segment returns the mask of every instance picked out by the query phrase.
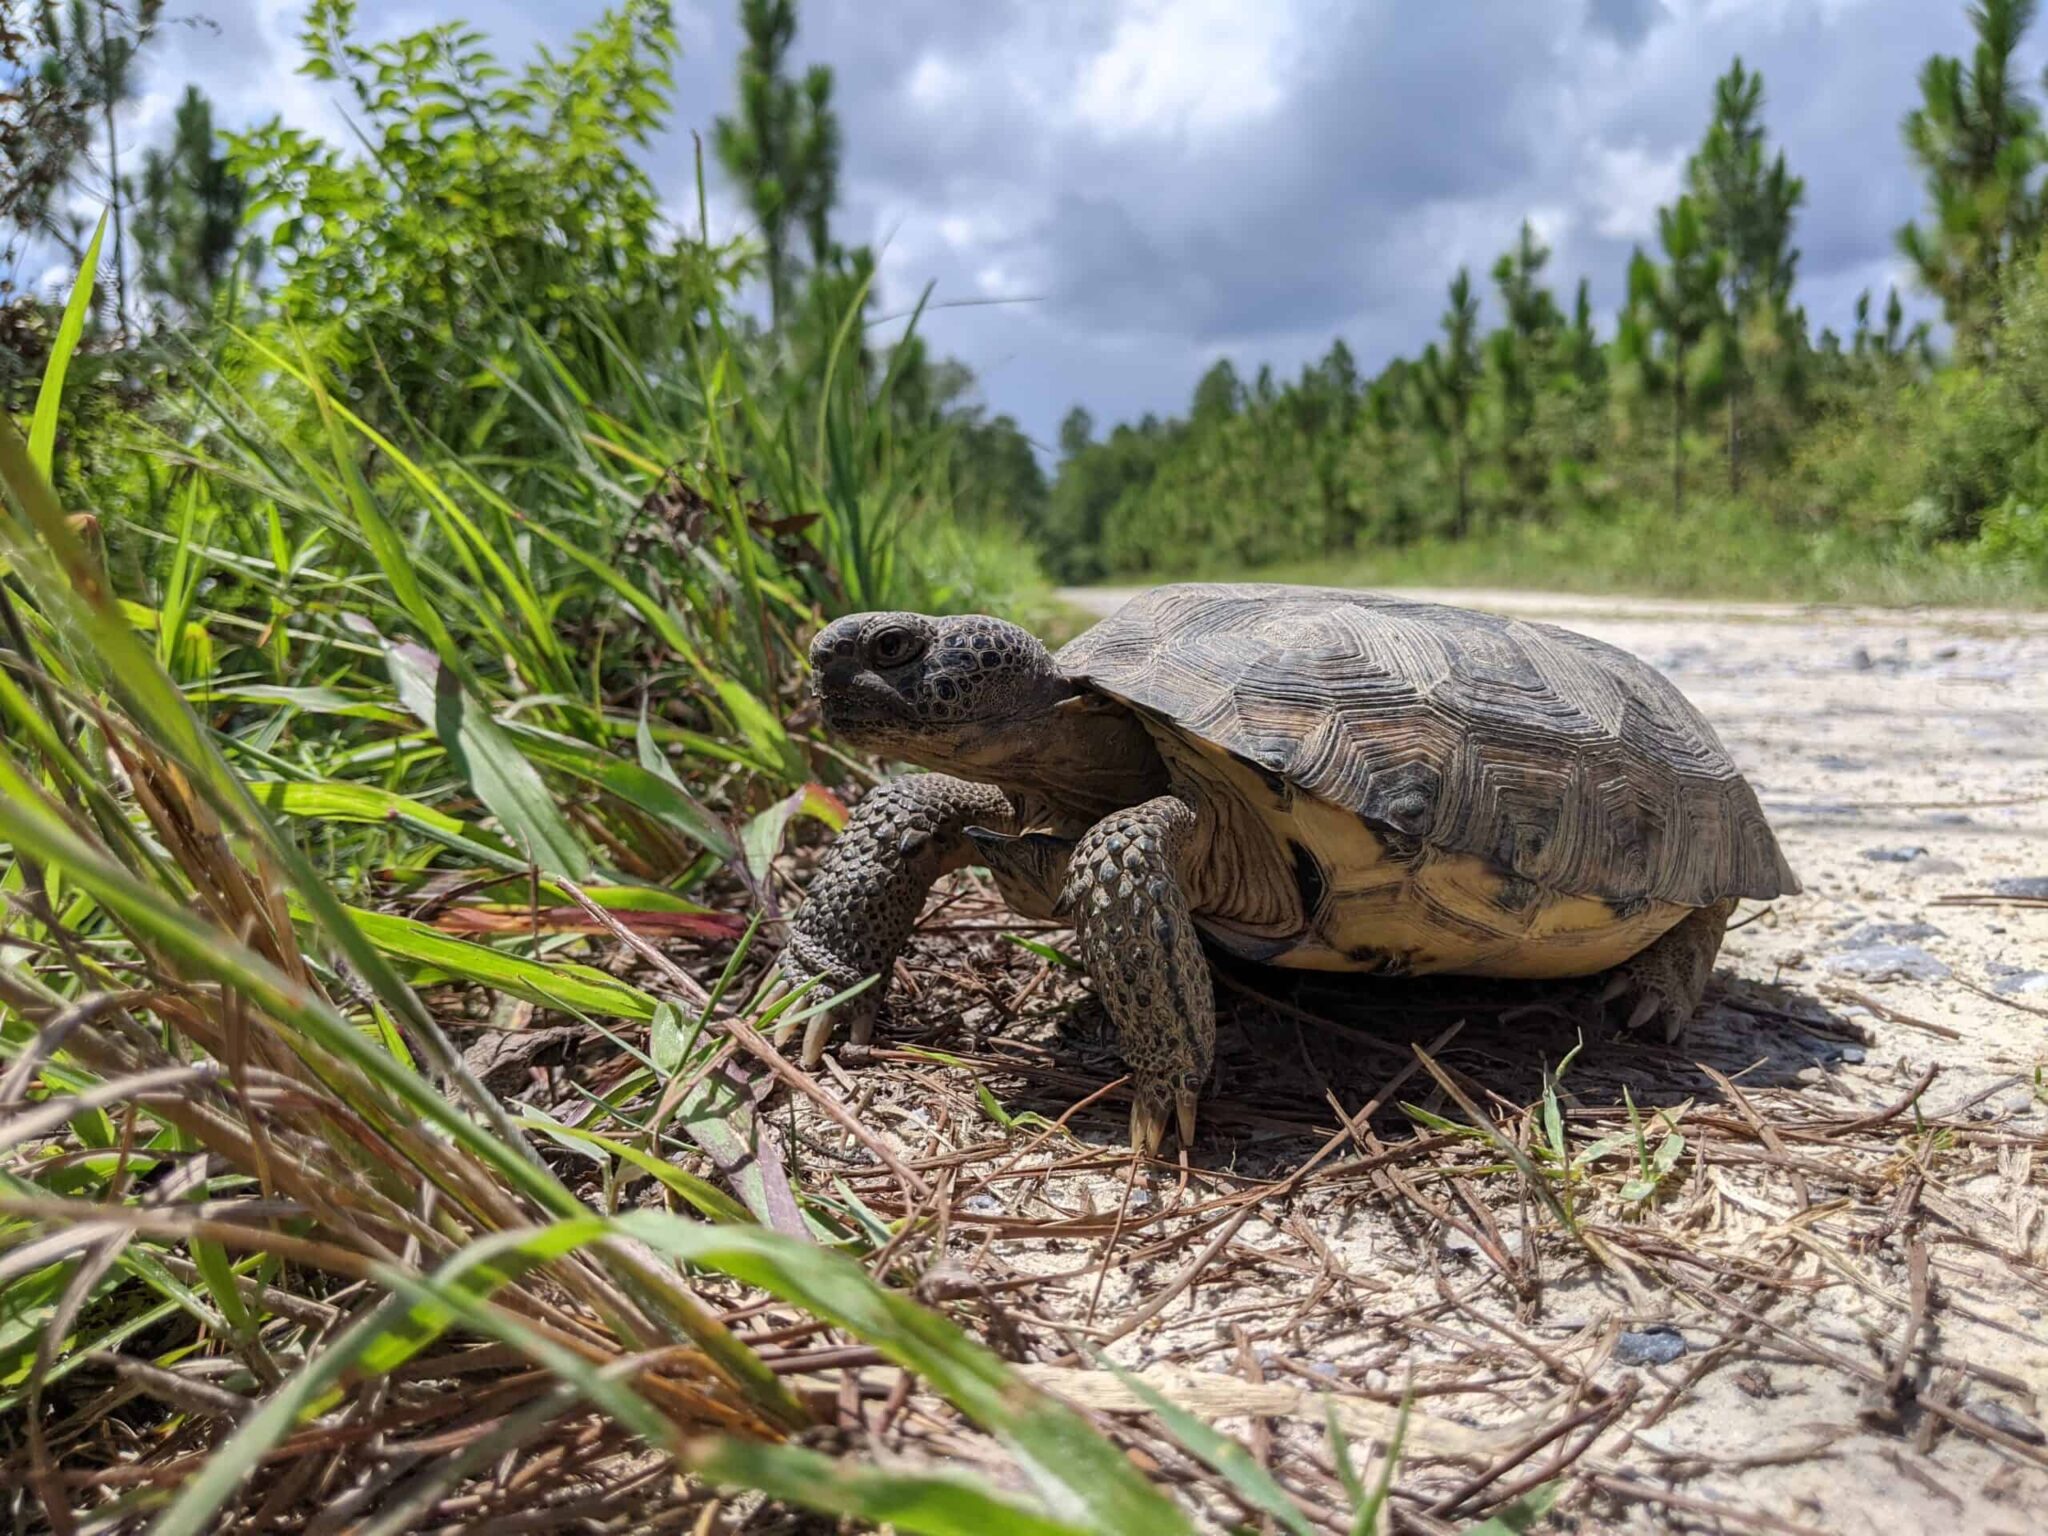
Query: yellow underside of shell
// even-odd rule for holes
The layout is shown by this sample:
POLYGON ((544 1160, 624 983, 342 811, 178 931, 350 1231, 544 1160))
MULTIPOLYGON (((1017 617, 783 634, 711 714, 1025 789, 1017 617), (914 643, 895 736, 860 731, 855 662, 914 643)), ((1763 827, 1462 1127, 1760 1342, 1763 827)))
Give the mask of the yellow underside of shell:
POLYGON ((1544 978, 1596 975, 1634 956, 1691 912, 1690 907, 1653 901, 1626 917, 1603 899, 1527 886, 1479 857, 1428 849, 1403 860, 1354 813, 1304 794, 1277 794, 1250 767, 1207 745, 1170 737, 1159 742, 1177 782, 1198 806, 1203 823, 1189 876, 1191 903, 1197 922, 1227 946, 1250 952, 1279 941, 1294 940, 1269 963, 1301 969, 1544 978), (1305 915, 1291 842, 1308 851, 1325 885, 1315 913, 1305 915))

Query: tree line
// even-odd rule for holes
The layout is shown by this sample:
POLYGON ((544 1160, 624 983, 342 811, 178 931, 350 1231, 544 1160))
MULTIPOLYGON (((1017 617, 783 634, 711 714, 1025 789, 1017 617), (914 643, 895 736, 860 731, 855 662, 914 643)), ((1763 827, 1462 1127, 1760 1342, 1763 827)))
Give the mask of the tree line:
POLYGON ((1060 427, 1058 474, 1035 530, 1054 573, 1069 579, 1202 567, 1232 569, 1439 540, 1489 537, 1660 502, 1681 522, 1707 501, 1742 508, 1776 536, 1846 535, 1877 543, 1948 545, 2048 572, 2047 481, 2037 471, 2048 408, 2031 375, 2048 312, 2041 295, 2048 135, 2014 60, 2035 0, 1985 0, 1970 11, 1977 39, 1970 57, 1928 59, 1902 137, 1926 187, 1927 214, 1897 234, 1918 286, 1938 299, 1953 340, 1939 358, 1926 324, 1907 324, 1901 295, 1862 296, 1850 335, 1813 327, 1797 299, 1797 221, 1807 189, 1768 138, 1763 78, 1737 58, 1715 85, 1708 123, 1673 202, 1658 211, 1655 245, 1632 253, 1622 307, 1606 337, 1599 335, 1584 279, 1566 303, 1548 286, 1549 249, 1526 222, 1487 275, 1497 324, 1484 324, 1481 285, 1466 268, 1452 276, 1435 340, 1366 378, 1343 340, 1289 381, 1262 366, 1248 382, 1226 358, 1202 376, 1185 416, 1116 425, 1104 434, 1080 407, 1060 427))

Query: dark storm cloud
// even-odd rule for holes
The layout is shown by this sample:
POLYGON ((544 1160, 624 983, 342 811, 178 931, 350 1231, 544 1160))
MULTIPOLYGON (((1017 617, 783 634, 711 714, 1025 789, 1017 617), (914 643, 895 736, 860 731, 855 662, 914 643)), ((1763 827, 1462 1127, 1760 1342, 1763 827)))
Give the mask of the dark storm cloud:
MULTIPOLYGON (((1342 334, 1369 366, 1429 339, 1450 273, 1467 264, 1478 279, 1528 216, 1557 248, 1551 276, 1567 296, 1583 271, 1604 314, 1618 304, 1630 246, 1654 238, 1654 216, 1705 126, 1713 81, 1737 52, 1767 78, 1769 129, 1809 188, 1800 228, 1802 296, 1817 324, 1845 325, 1857 291, 1900 276, 1893 233, 1921 204, 1898 134, 1925 56, 1966 46, 1963 0, 986 0, 806 0, 799 54, 834 66, 846 145, 840 235, 881 249, 885 307, 904 309, 932 282, 928 338, 976 367, 991 403, 1048 440, 1063 409, 1078 399, 1103 419, 1182 408, 1198 372, 1218 354, 1292 370, 1342 334)), ((678 5, 686 56, 678 75, 677 126, 652 156, 657 177, 676 210, 695 210, 691 137, 730 103, 736 43, 731 0, 678 5)), ((478 5, 460 0, 362 0, 367 26, 414 25, 467 10, 524 47, 537 35, 556 41, 596 15, 596 0, 478 5)), ((217 38, 211 65, 196 33, 178 62, 252 115, 266 96, 244 41, 217 38)), ((231 0, 260 44, 289 59, 298 6, 285 0, 231 0)), ((713 224, 730 233, 747 216, 713 169, 713 224)), ((303 117, 310 88, 295 82, 282 91, 283 110, 303 117)))
POLYGON ((1667 15, 1662 0, 1588 0, 1588 26, 1592 31, 1606 36, 1626 47, 1639 43, 1658 22, 1667 15))
MULTIPOLYGON (((1174 99, 1171 80, 1149 88, 1166 102, 1092 97, 1075 64, 1116 45, 1113 29, 1096 26, 1091 43, 1070 35, 1055 68, 1034 70, 1027 49, 1000 46, 987 36, 922 43, 911 54, 881 52, 874 72, 844 78, 849 137, 871 113, 878 150, 854 196, 878 208, 986 209, 1001 229, 958 254, 964 263, 1016 262, 1060 318, 1098 330, 1164 332, 1202 343, 1331 322, 1363 302, 1404 292, 1403 274, 1384 261, 1402 215, 1432 203, 1503 195, 1529 175, 1535 160, 1516 120, 1529 110, 1522 59, 1552 40, 1537 11, 1502 5, 1489 47, 1474 51, 1458 6, 1394 17, 1390 7, 1310 11, 1275 46, 1271 104, 1264 107, 1174 99), (967 204, 932 200, 933 187, 969 195, 967 204)), ((1230 46, 1229 26, 1212 46, 1230 46)), ((830 57, 830 25, 819 46, 830 57)))

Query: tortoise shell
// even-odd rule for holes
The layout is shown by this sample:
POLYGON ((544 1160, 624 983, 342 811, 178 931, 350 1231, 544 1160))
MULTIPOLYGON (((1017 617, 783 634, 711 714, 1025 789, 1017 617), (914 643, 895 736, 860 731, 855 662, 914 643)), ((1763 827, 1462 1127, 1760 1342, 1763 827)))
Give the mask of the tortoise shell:
POLYGON ((1176 584, 1147 591, 1067 645, 1055 659, 1069 678, 1127 705, 1146 723, 1176 785, 1202 811, 1206 835, 1190 870, 1192 908, 1210 935, 1252 957, 1313 967, 1522 975, 1588 975, 1627 958, 1692 910, 1736 897, 1767 899, 1800 889, 1754 795, 1711 726, 1667 678, 1623 650, 1555 626, 1371 593, 1262 584, 1176 584))

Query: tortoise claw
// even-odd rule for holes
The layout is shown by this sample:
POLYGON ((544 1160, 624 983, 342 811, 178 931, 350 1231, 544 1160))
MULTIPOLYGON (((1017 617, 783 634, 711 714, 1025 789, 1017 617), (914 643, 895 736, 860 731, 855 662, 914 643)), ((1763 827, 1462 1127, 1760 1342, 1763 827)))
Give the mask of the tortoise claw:
MULTIPOLYGON (((872 1042, 879 1010, 873 1007, 862 1007, 857 1009, 849 1031, 848 1043, 856 1052, 865 1052, 872 1042)), ((865 1000, 857 998, 856 1003, 865 1000)))
MULTIPOLYGON (((1166 1107, 1142 1096, 1133 1100, 1130 1123, 1130 1143, 1135 1153, 1141 1157, 1156 1156, 1164 1145, 1169 1122, 1169 1113, 1166 1107)), ((1173 1096, 1172 1120, 1183 1147, 1192 1147, 1197 1121, 1199 1089, 1178 1089, 1173 1096)))
POLYGON ((1673 1044, 1683 1035, 1686 1017, 1671 1007, 1663 989, 1633 974, 1629 968, 1621 968, 1609 977, 1594 1001, 1595 1018, 1605 1018, 1618 1034, 1633 1035, 1661 1018, 1663 1043, 1673 1044))
POLYGON ((1647 1023, 1665 1006, 1663 997, 1656 990, 1645 990, 1637 1000, 1623 1027, 1625 1031, 1634 1032, 1647 1023))
POLYGON ((800 1064, 808 1071, 817 1068, 821 1061, 832 1032, 833 1013, 829 1009, 808 1020, 805 1031, 800 1064))
POLYGON ((1161 1109, 1141 1098, 1134 1100, 1131 1109, 1129 1139, 1134 1155, 1140 1158, 1149 1158, 1157 1154, 1163 1142, 1167 1123, 1165 1114, 1161 1109))

